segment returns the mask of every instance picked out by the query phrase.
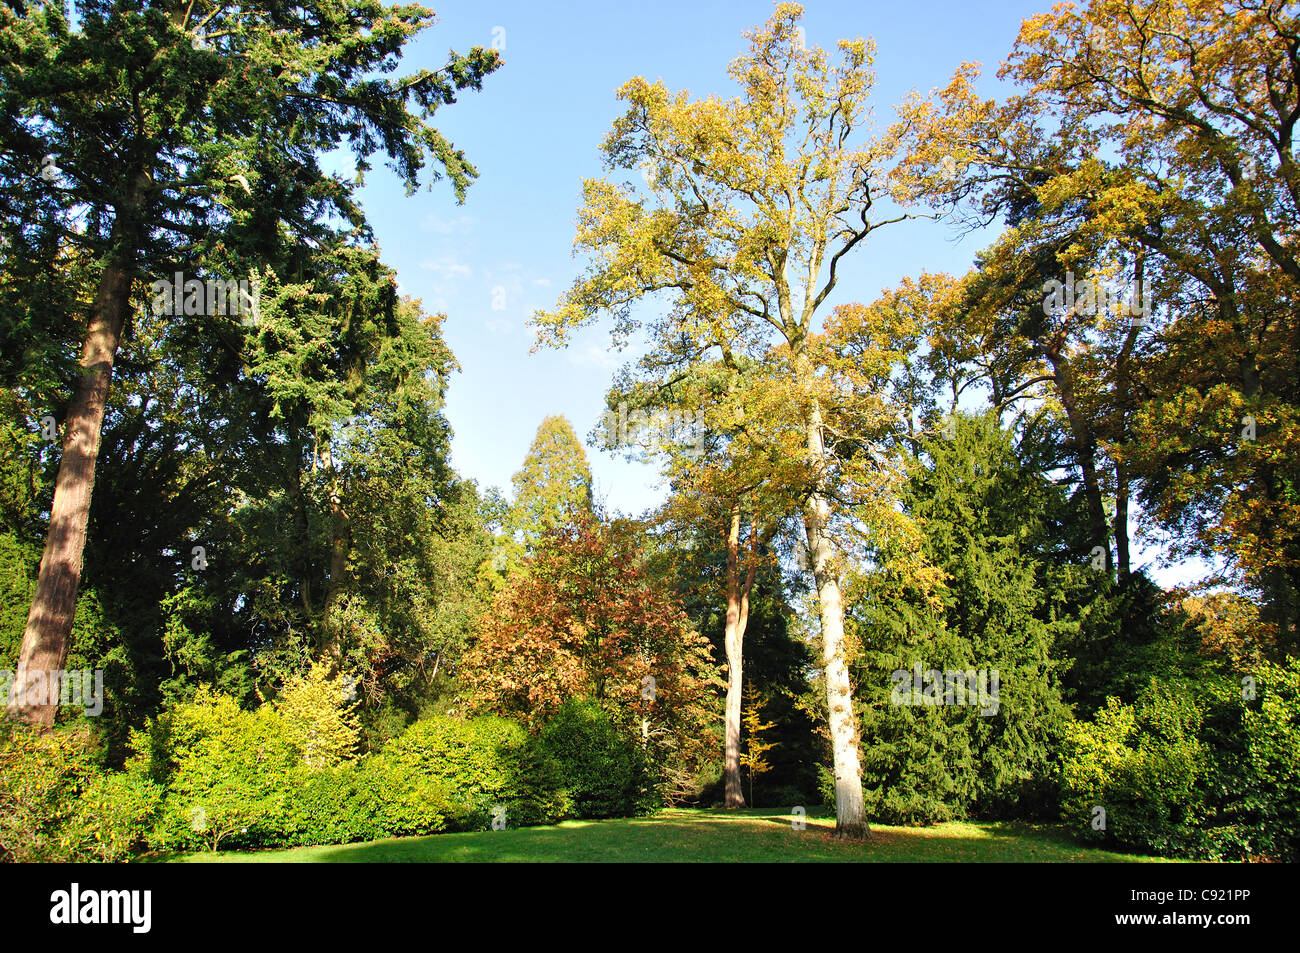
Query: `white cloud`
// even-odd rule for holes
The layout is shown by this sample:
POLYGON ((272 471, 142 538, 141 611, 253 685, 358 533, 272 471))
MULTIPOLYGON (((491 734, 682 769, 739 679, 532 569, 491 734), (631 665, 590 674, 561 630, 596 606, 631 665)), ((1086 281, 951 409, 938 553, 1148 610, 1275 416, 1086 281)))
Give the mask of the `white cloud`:
POLYGON ((587 366, 594 366, 609 370, 618 369, 624 361, 623 356, 608 348, 595 343, 591 343, 582 348, 570 348, 566 350, 566 354, 571 363, 587 366))
POLYGON ((450 255, 435 259, 427 259, 420 262, 419 266, 422 270, 431 271, 445 279, 464 277, 469 277, 472 273, 471 266, 455 261, 450 255))
POLYGON ((429 214, 424 217, 419 226, 421 231, 430 232, 441 235, 465 234, 473 230, 476 220, 472 215, 460 215, 453 218, 443 218, 434 214, 429 214))

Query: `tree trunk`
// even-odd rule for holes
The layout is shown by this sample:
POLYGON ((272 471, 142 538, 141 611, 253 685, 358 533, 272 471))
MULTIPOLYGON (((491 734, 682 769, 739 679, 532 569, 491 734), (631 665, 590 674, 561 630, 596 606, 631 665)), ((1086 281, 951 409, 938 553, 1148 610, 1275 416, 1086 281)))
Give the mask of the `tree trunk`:
MULTIPOLYGON (((1129 420, 1134 401, 1131 391, 1130 365, 1139 332, 1139 325, 1133 324, 1127 333, 1116 362, 1117 437, 1122 450, 1115 462, 1116 488, 1116 507, 1114 530, 1119 584, 1127 587, 1131 574, 1129 521, 1130 487, 1129 469, 1125 455, 1131 438, 1129 420)), ((1145 304, 1145 255, 1139 251, 1135 265, 1134 278, 1135 295, 1145 304)), ((1144 313, 1145 318, 1150 319, 1151 315, 1144 313)))
MULTIPOLYGON (((739 560, 739 536, 741 521, 740 506, 738 500, 731 507, 727 546, 727 605, 724 641, 728 672, 725 717, 725 807, 729 809, 745 808, 740 769, 740 738, 742 715, 743 676, 743 641, 749 615, 749 601, 756 569, 753 551, 742 582, 739 560)), ((751 527, 751 551, 757 536, 757 527, 751 527)))
MULTIPOLYGON (((132 280, 129 264, 133 244, 122 241, 102 273, 81 352, 81 374, 66 417, 62 454, 57 473, 49 527, 34 596, 21 645, 15 685, 25 688, 30 678, 49 680, 49 674, 62 668, 68 652, 83 561, 96 464, 111 374, 129 300, 132 280)), ((9 717, 37 726, 53 726, 58 700, 36 698, 33 705, 21 690, 14 693, 8 707, 9 717)))
POLYGON ((331 544, 330 575, 327 584, 327 593, 321 617, 322 632, 321 657, 331 665, 331 671, 336 671, 341 661, 342 653, 338 620, 334 618, 334 610, 342 593, 342 581, 346 564, 348 538, 345 520, 338 505, 332 504, 332 522, 333 528, 331 544))
POLYGON ((1107 571, 1113 568, 1108 527, 1096 463, 1096 438, 1091 425, 1080 406, 1073 375, 1073 369, 1066 355, 1063 333, 1044 350, 1052 365, 1058 394, 1066 413, 1076 457, 1082 473, 1089 525, 1093 544, 1105 550, 1107 571))
MULTIPOLYGON (((824 676, 826 687, 835 782, 836 816, 836 836, 866 838, 872 836, 865 815, 856 725, 851 688, 844 651, 844 606, 829 533, 830 506, 821 492, 813 492, 804 507, 804 522, 817 592, 823 644, 824 676)), ((813 461, 824 473, 826 454, 821 429, 820 410, 814 407, 808 429, 807 445, 813 461)))
POLYGON ((337 671, 342 659, 342 650, 338 620, 334 616, 334 611, 342 594, 346 562, 351 539, 349 519, 341 504, 340 490, 336 480, 331 480, 330 507, 332 532, 329 576, 326 586, 326 598, 323 605, 321 624, 323 628, 322 656, 330 665, 332 671, 337 671))
POLYGON ((1128 526, 1129 522, 1129 510, 1130 490, 1127 464, 1120 460, 1116 465, 1116 497, 1115 532, 1118 578, 1120 586, 1128 585, 1131 573, 1130 538, 1128 526))

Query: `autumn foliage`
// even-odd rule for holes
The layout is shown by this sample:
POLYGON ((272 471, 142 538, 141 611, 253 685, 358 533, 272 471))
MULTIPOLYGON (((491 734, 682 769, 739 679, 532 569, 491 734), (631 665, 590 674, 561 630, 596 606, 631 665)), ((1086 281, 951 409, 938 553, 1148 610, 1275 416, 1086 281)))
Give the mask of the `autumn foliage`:
POLYGON ((646 722, 644 735, 688 747, 700 738, 704 725, 716 720, 714 686, 720 684, 707 640, 692 630, 680 603, 646 572, 632 526, 620 522, 605 527, 591 517, 581 517, 545 538, 521 575, 499 594, 490 611, 482 619, 478 642, 467 652, 462 666, 471 708, 516 716, 535 730, 571 698, 594 699, 629 727, 646 722))

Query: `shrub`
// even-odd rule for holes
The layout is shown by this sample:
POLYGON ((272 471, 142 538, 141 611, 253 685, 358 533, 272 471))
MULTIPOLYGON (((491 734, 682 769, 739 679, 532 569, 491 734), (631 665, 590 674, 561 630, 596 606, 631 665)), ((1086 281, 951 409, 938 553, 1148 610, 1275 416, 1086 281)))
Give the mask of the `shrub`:
POLYGON ((632 815, 641 812, 645 777, 645 763, 627 733, 618 729, 607 712, 596 701, 568 700, 544 727, 539 739, 542 751, 556 763, 575 816, 583 818, 602 818, 632 815))
POLYGON ((448 716, 435 716, 416 722, 404 734, 388 743, 371 766, 378 788, 399 792, 412 785, 425 784, 442 795, 448 808, 447 827, 456 830, 485 829, 491 825, 493 807, 504 806, 509 827, 554 822, 569 810, 554 765, 531 745, 524 727, 508 719, 491 715, 464 720, 448 716))
POLYGON ((1243 687, 1233 680, 1225 683, 1207 720, 1206 736, 1216 753, 1216 767, 1210 794, 1218 809, 1207 854, 1219 860, 1258 856, 1292 862, 1300 860, 1300 660, 1293 659, 1285 666, 1262 662, 1253 667, 1253 698, 1243 696, 1243 687))
POLYGON ((353 711, 355 691, 343 676, 329 677, 327 665, 318 662, 313 664, 307 673, 290 678, 275 706, 281 716, 296 748, 301 752, 304 764, 310 768, 334 765, 355 756, 360 731, 353 711))
POLYGON ((1077 723, 1067 728, 1062 773, 1064 815, 1090 838, 1127 847, 1165 853, 1199 852, 1205 845, 1200 823, 1204 815, 1204 790, 1212 765, 1210 749, 1197 738, 1204 715, 1189 697, 1154 679, 1131 707, 1109 698, 1092 723, 1077 723), (1104 809, 1105 827, 1095 827, 1093 821, 1096 807, 1104 809))
POLYGON ((77 810, 77 799, 93 776, 95 768, 89 733, 83 728, 43 732, 0 722, 0 860, 15 862, 66 861, 76 859, 75 846, 69 839, 69 822, 77 810))
POLYGON ((1208 676, 1175 685, 1153 680, 1131 706, 1111 697, 1092 723, 1078 723, 1069 728, 1062 767, 1063 809, 1066 819, 1089 838, 1161 853, 1234 860, 1255 857, 1293 861, 1300 858, 1300 769, 1295 760, 1300 747, 1300 660, 1281 666, 1260 662, 1254 669, 1254 698, 1236 677, 1208 676), (1091 823, 1094 806, 1106 808, 1106 829, 1094 830, 1091 823))
POLYGON ((415 778, 376 759, 358 763, 346 763, 324 769, 299 772, 282 837, 283 846, 303 846, 372 840, 384 837, 426 835, 446 829, 446 818, 451 811, 445 786, 437 779, 415 778))
POLYGON ((233 699, 202 688, 193 701, 175 706, 166 718, 165 749, 169 758, 168 796, 152 844, 169 849, 191 849, 202 846, 214 851, 224 842, 229 846, 268 846, 281 843, 293 798, 300 756, 282 717, 269 705, 252 712, 241 709, 233 699))
POLYGON ((129 764, 127 770, 112 772, 94 777, 82 793, 69 824, 70 831, 78 838, 75 853, 77 859, 110 862, 122 862, 146 846, 162 805, 163 789, 142 770, 144 762, 137 760, 129 764))

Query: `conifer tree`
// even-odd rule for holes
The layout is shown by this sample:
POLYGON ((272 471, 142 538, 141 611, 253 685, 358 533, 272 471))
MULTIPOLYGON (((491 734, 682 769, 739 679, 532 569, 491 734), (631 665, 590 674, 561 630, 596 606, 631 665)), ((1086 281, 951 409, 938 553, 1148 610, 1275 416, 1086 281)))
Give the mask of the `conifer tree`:
MULTIPOLYGON (((465 88, 477 88, 498 63, 495 52, 475 47, 468 55, 453 54, 444 68, 387 78, 403 46, 433 22, 433 12, 416 5, 387 6, 378 0, 226 3, 151 1, 78 3, 80 29, 72 32, 62 4, 19 4, 0 7, 0 132, 0 205, 4 210, 3 270, 23 294, 34 290, 38 275, 28 262, 49 261, 47 246, 70 247, 94 268, 78 377, 62 417, 62 450, 45 548, 18 664, 20 679, 58 669, 68 653, 111 373, 130 314, 152 282, 182 274, 187 282, 253 280, 268 264, 268 245, 320 246, 336 243, 335 221, 344 222, 344 239, 360 245, 370 236, 350 183, 322 172, 318 159, 338 147, 351 148, 361 175, 381 149, 411 191, 425 168, 449 177, 459 198, 476 173, 465 157, 429 124, 434 111, 465 88)), ((33 724, 53 724, 54 704, 10 704, 10 713, 33 724)), ((224 318, 234 339, 251 331, 238 319, 224 318)))
POLYGON ((569 421, 563 415, 550 415, 540 424, 521 469, 515 473, 512 480, 515 496, 511 517, 512 526, 529 546, 535 545, 546 534, 569 523, 573 518, 592 511, 592 478, 586 455, 569 421))

